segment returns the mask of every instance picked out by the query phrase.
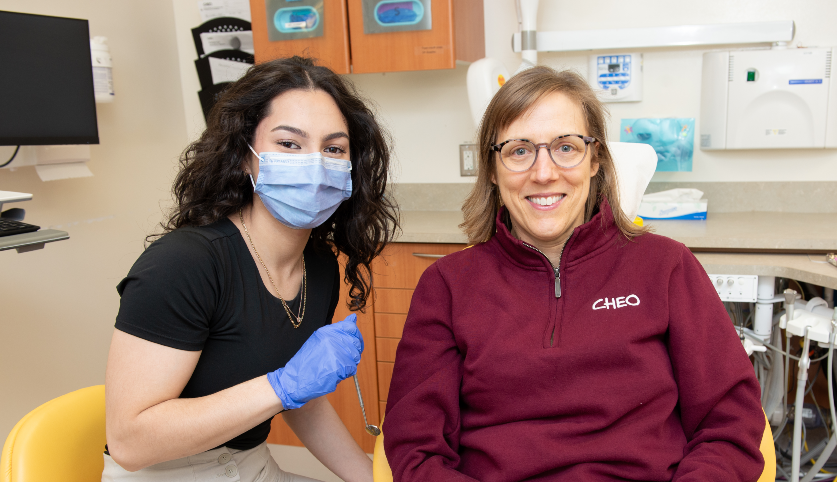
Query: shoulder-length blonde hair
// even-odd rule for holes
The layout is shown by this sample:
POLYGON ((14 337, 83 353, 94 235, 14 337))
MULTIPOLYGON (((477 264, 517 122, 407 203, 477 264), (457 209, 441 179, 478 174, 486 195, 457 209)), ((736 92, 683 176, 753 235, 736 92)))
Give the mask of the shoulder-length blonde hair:
POLYGON ((490 180, 497 167, 497 153, 493 151, 491 146, 499 142, 498 134, 531 109, 538 102, 549 94, 560 92, 577 102, 583 111, 587 126, 588 134, 598 140, 591 150, 591 154, 599 164, 598 172, 591 180, 583 218, 587 223, 598 211, 602 199, 606 198, 612 211, 615 223, 622 234, 629 240, 648 231, 634 224, 622 211, 618 191, 618 181, 612 157, 607 145, 606 122, 608 111, 584 79, 577 73, 570 71, 559 71, 543 66, 538 66, 515 75, 501 88, 488 105, 479 129, 479 165, 476 183, 463 204, 464 221, 460 226, 465 232, 471 244, 488 241, 496 232, 496 219, 501 203, 499 188, 490 180))

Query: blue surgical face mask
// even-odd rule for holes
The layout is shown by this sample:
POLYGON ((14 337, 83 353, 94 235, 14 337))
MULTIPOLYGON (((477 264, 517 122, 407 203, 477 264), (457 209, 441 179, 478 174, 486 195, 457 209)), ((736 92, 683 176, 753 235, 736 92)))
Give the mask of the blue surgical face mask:
POLYGON ((275 152, 263 152, 259 156, 249 144, 250 149, 259 159, 259 174, 255 183, 251 177, 254 189, 269 212, 280 222, 288 227, 296 229, 311 229, 324 223, 335 211, 342 201, 349 198, 352 192, 351 169, 351 161, 323 157, 321 153, 299 154, 275 152))

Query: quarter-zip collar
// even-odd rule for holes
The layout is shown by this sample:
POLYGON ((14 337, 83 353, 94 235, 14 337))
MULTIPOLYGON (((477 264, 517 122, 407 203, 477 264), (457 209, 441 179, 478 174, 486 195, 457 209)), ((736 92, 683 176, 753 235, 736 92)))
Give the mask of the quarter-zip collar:
POLYGON ((527 268, 538 270, 547 269, 551 271, 561 271, 586 257, 604 249, 612 243, 619 232, 614 222, 610 205, 604 198, 599 205, 599 212, 588 222, 576 227, 564 246, 558 267, 553 267, 546 256, 538 250, 514 237, 502 221, 506 211, 505 206, 499 210, 496 220, 496 234, 489 242, 496 242, 504 253, 514 262, 527 268))
MULTIPOLYGON (((560 298, 562 292, 560 282, 560 265, 561 257, 563 254, 563 250, 567 243, 563 246, 562 246, 558 261, 559 265, 551 265, 554 272, 555 294, 555 298, 560 298)), ((534 250, 541 254, 551 264, 551 260, 539 249, 525 242, 521 242, 524 246, 534 250)), ((571 234, 567 241, 571 238, 572 234, 571 234)))

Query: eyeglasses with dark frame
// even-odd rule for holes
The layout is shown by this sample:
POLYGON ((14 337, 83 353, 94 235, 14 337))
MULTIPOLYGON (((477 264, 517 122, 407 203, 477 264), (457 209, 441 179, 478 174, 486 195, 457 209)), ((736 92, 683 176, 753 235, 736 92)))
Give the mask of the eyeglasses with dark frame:
POLYGON ((502 164, 509 170, 515 172, 523 172, 529 170, 534 164, 541 148, 545 146, 552 162, 560 168, 569 169, 578 166, 585 159, 590 143, 597 142, 595 138, 578 134, 566 134, 557 137, 549 143, 535 144, 526 139, 510 139, 491 146, 492 151, 499 152, 502 164))

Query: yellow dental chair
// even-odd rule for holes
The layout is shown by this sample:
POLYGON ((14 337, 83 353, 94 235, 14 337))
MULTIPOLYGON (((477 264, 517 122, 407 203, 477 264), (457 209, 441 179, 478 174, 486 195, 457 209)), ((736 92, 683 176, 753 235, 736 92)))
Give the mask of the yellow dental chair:
POLYGON ((0 482, 89 482, 100 481, 103 469, 103 453, 105 445, 105 393, 104 384, 78 390, 59 397, 43 404, 24 416, 11 431, 6 440, 0 458, 0 482))
MULTIPOLYGON (((758 482, 774 482, 776 471, 776 461, 772 430, 765 416, 766 425, 760 446, 760 450, 764 459, 764 467, 762 475, 759 477, 758 482)), ((383 424, 383 418, 381 424, 382 433, 377 438, 374 449, 373 460, 373 474, 374 482, 393 482, 393 476, 384 452, 383 439, 384 441, 383 424)))

